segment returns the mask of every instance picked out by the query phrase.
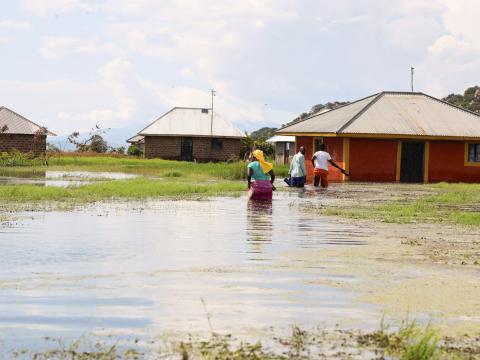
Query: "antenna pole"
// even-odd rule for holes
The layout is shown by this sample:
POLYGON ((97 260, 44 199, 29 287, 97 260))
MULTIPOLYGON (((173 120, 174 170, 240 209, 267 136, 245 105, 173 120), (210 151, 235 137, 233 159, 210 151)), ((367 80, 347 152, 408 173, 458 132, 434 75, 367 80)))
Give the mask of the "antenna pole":
POLYGON ((214 96, 216 96, 216 92, 213 88, 211 91, 211 136, 213 136, 213 118, 214 100, 214 96))
POLYGON ((414 67, 411 67, 411 91, 413 94, 414 90, 414 67))

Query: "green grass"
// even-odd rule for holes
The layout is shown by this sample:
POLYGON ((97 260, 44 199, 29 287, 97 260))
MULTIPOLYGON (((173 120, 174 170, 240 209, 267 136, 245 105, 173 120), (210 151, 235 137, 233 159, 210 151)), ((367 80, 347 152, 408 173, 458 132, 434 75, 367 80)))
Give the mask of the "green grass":
POLYGON ((434 194, 427 195, 423 195, 417 198, 406 198, 399 200, 384 200, 379 204, 362 203, 354 207, 327 207, 321 211, 326 215, 333 215, 361 219, 372 219, 392 223, 441 223, 456 224, 470 226, 480 226, 480 184, 455 184, 439 183, 441 184, 429 185, 434 194))
POLYGON ((206 184, 202 183, 176 182, 150 179, 141 177, 136 179, 101 182, 77 187, 60 188, 62 187, 46 187, 30 185, 10 185, 0 186, 0 198, 2 203, 18 203, 47 201, 68 202, 91 202, 110 199, 142 199, 163 197, 178 198, 217 196, 225 195, 234 196, 239 195, 241 191, 245 189, 245 183, 226 181, 206 184))

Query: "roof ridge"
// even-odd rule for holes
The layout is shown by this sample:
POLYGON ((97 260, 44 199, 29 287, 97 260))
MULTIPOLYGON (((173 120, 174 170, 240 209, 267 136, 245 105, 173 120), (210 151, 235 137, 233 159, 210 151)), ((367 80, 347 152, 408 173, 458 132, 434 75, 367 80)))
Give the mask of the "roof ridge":
POLYGON ((354 104, 369 98, 375 96, 379 95, 381 93, 376 93, 371 95, 370 95, 348 103, 335 108, 328 111, 323 112, 314 114, 304 119, 294 122, 296 123, 289 124, 285 126, 278 129, 275 133, 284 129, 291 126, 296 125, 310 119, 335 111, 340 109, 354 104))
POLYGON ((450 106, 457 109, 468 113, 475 116, 480 117, 480 113, 477 113, 467 109, 448 102, 430 95, 424 93, 420 93, 423 95, 433 100, 441 103, 445 105, 450 106))
POLYGON ((32 121, 18 113, 5 106, 1 106, 0 109, 1 110, 6 110, 14 114, 24 120, 30 123, 39 128, 39 130, 43 129, 47 129, 47 133, 50 133, 52 137, 53 136, 56 136, 56 134, 48 130, 49 129, 48 128, 41 126, 32 121))
POLYGON ((374 104, 382 97, 385 95, 385 92, 381 92, 376 94, 375 98, 373 99, 366 105, 355 115, 342 126, 336 131, 336 133, 340 133, 342 132, 354 122, 374 104))

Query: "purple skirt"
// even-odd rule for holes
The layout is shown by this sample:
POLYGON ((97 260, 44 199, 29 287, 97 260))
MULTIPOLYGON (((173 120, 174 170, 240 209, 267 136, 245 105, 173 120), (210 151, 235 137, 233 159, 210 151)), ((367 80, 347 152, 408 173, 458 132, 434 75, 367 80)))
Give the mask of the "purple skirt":
POLYGON ((253 200, 270 201, 272 200, 272 185, 270 181, 271 180, 257 180, 252 182, 251 183, 251 187, 249 191, 249 199, 253 200))

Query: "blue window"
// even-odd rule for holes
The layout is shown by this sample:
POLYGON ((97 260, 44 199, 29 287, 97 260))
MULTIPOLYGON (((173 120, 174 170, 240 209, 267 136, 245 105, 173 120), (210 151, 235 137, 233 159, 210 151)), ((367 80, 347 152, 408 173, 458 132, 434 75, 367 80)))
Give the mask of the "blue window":
POLYGON ((478 144, 469 144, 468 147, 468 162, 480 162, 480 143, 476 143, 478 144))

